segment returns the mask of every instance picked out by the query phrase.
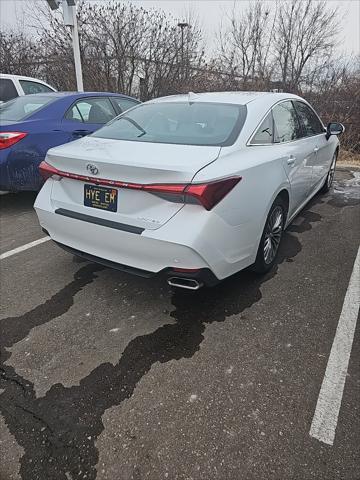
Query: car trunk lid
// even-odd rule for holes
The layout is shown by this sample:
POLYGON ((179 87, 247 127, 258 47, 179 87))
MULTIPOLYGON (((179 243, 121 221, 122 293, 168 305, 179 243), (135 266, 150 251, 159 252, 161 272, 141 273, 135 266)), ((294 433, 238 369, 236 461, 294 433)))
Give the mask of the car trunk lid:
POLYGON ((59 182, 55 182, 52 191, 52 202, 55 207, 89 215, 100 216, 105 219, 146 229, 156 229, 165 223, 182 208, 183 203, 172 201, 168 198, 144 191, 139 188, 128 188, 126 184, 139 186, 153 184, 189 184, 198 171, 216 159, 221 151, 219 146, 198 146, 148 143, 88 137, 48 151, 46 162, 57 169, 75 176, 80 176, 80 181, 65 177, 59 182), (117 207, 115 212, 84 206, 84 184, 103 183, 104 180, 123 183, 125 188, 117 188, 117 207))

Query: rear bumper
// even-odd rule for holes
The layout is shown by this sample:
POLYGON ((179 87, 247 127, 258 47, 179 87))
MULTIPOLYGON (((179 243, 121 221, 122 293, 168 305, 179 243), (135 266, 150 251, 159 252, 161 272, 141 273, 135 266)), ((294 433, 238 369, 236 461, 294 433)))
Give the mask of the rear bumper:
POLYGON ((203 210, 194 205, 187 205, 159 228, 150 230, 118 223, 116 217, 104 216, 83 208, 62 205, 52 200, 52 181, 47 181, 36 199, 35 208, 41 225, 55 242, 90 256, 99 263, 110 262, 106 265, 134 273, 143 271, 142 277, 162 273, 170 268, 176 269, 176 277, 192 278, 207 272, 211 273, 210 278, 200 279, 207 285, 230 276, 254 262, 252 238, 246 224, 231 226, 215 213, 203 210), (193 270, 184 273, 177 269, 193 270))
MULTIPOLYGON (((47 182, 36 199, 35 206, 39 221, 42 227, 56 243, 70 252, 106 266, 145 277, 150 277, 158 274, 165 275, 171 272, 171 268, 186 268, 197 269, 191 275, 201 274, 202 270, 211 271, 210 265, 190 246, 182 244, 163 238, 159 235, 154 236, 154 232, 103 219, 98 215, 81 214, 67 210, 53 208, 50 197, 51 189, 51 182, 47 182)), ((206 284, 213 283, 217 280, 215 275, 206 275, 206 284)), ((182 271, 175 276, 183 276, 182 271)), ((159 234, 160 230, 155 231, 159 234)))
POLYGON ((196 280, 201 284, 210 287, 216 285, 219 281, 210 269, 206 268, 200 269, 195 272, 176 272, 171 268, 165 268, 157 273, 152 272, 117 263, 106 259, 97 257, 57 242, 55 242, 59 247, 72 254, 83 258, 89 261, 96 263, 127 273, 145 278, 151 278, 155 276, 160 276, 166 279, 175 277, 180 278, 196 280))
POLYGON ((210 267, 194 250, 186 246, 158 239, 148 237, 143 234, 136 234, 83 221, 36 208, 37 214, 41 225, 55 242, 92 256, 122 265, 127 265, 135 269, 147 271, 156 274, 168 267, 184 267, 198 269, 210 267))

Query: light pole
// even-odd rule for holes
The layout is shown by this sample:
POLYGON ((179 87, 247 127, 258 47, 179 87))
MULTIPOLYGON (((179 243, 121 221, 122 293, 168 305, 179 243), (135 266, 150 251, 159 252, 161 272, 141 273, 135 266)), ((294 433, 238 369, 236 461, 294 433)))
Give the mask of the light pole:
POLYGON ((80 92, 84 91, 83 84, 82 70, 80 52, 78 29, 76 13, 76 0, 45 0, 53 11, 59 8, 60 4, 62 5, 64 22, 65 26, 70 26, 72 37, 74 59, 77 89, 80 92))
POLYGON ((184 77, 184 28, 189 27, 189 24, 186 22, 180 22, 179 21, 178 26, 181 30, 181 74, 182 80, 184 77))

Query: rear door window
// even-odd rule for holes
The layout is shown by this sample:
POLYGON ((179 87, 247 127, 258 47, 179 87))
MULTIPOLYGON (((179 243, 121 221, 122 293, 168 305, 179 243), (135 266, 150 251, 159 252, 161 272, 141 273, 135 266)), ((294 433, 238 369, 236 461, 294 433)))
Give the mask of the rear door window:
POLYGON ((109 99, 105 97, 100 98, 83 98, 77 101, 67 112, 64 119, 85 123, 104 124, 108 122, 116 116, 115 110, 109 99))
POLYGON ((0 101, 5 102, 17 97, 18 95, 16 88, 12 80, 4 78, 0 78, 0 101))
POLYGON ((296 112, 293 105, 291 101, 286 101, 273 106, 273 115, 275 127, 275 143, 282 143, 292 141, 301 138, 302 134, 300 126, 296 112))
POLYGON ((260 145, 269 144, 273 143, 274 139, 274 124, 272 112, 270 112, 263 121, 251 140, 250 143, 252 145, 260 145))
POLYGON ((316 114, 309 106, 302 102, 295 101, 295 107, 303 127, 304 132, 302 136, 311 136, 320 134, 324 132, 324 128, 320 120, 316 114))
POLYGON ((19 82, 23 90, 25 95, 42 93, 46 93, 53 92, 54 90, 43 84, 38 82, 25 80, 19 80, 19 82))

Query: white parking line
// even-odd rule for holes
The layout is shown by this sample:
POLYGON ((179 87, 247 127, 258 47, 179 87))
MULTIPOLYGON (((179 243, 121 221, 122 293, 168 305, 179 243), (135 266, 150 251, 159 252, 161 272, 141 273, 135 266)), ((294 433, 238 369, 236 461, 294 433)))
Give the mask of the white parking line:
POLYGON ((311 436, 329 445, 333 445, 343 393, 352 346, 360 303, 360 247, 359 247, 343 305, 335 336, 328 361, 327 366, 318 399, 310 431, 311 436))
POLYGON ((50 240, 52 239, 49 237, 44 237, 39 239, 21 246, 9 251, 5 252, 0 255, 0 260, 4 259, 21 252, 38 245, 50 240))

